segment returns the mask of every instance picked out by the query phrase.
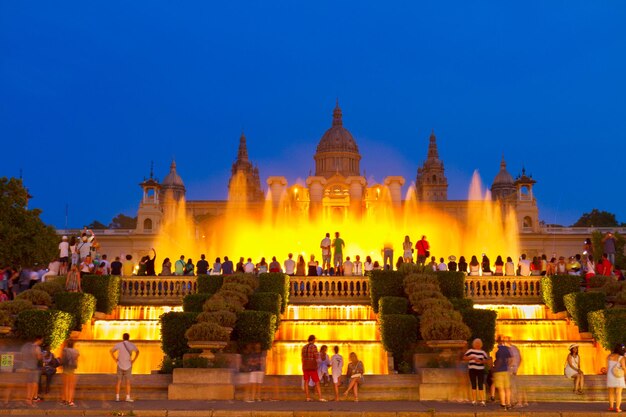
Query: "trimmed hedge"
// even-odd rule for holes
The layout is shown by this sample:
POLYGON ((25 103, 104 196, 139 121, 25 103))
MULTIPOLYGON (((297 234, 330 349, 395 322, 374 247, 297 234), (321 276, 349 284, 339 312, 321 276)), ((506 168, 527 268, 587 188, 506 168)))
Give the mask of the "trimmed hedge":
POLYGON ((607 350, 612 351, 616 345, 624 342, 624 329, 626 329, 626 309, 607 309, 590 312, 588 315, 589 326, 594 338, 607 350))
POLYGON ((541 291, 544 302, 550 309, 554 313, 565 311, 566 309, 563 299, 564 295, 576 292, 580 292, 580 276, 566 275, 557 275, 552 277, 545 276, 541 278, 541 291))
POLYGON ((468 298, 450 298, 449 300, 452 304, 455 310, 462 312, 462 311, 469 310, 473 309, 473 300, 472 300, 468 298))
POLYGON ((447 271, 439 271, 435 273, 438 280, 441 291, 445 297, 450 298, 464 298, 465 294, 465 275, 463 272, 447 271))
POLYGON ((486 352, 490 352, 493 348, 495 344, 497 312, 491 310, 477 309, 465 309, 461 311, 463 322, 471 329, 471 335, 468 340, 471 347, 471 341, 476 338, 480 338, 483 343, 483 350, 486 352))
POLYGON ((289 300, 289 276, 283 273, 264 273, 259 275, 259 284, 257 292, 272 292, 281 296, 281 313, 284 313, 289 300))
POLYGON ((379 312, 381 315, 398 314, 407 314, 409 310, 409 302, 407 298, 403 297, 398 297, 387 296, 379 298, 379 312))
POLYGON ((238 314, 237 322, 233 331, 234 339, 238 342, 240 346, 244 346, 249 343, 253 343, 260 342, 262 351, 271 349, 274 338, 276 323, 276 315, 265 311, 255 311, 244 311, 238 314))
POLYGON ((111 314, 113 310, 117 307, 120 297, 120 285, 121 279, 119 276, 101 275, 85 275, 81 277, 81 285, 83 292, 91 294, 96 298, 96 311, 111 314))
POLYGON ((31 288, 34 290, 38 290, 46 292, 52 297, 61 292, 65 292, 65 286, 57 280, 53 281, 48 280, 44 282, 40 282, 36 284, 31 288))
POLYGON ((418 338, 418 321, 415 316, 407 314, 381 314, 379 318, 382 343, 385 349, 396 357, 400 357, 402 353, 410 348, 410 345, 416 342, 418 338))
POLYGON ((564 303, 568 312, 572 317, 579 328, 580 332, 587 332, 589 328, 589 325, 587 317, 589 312, 605 309, 606 295, 601 292, 574 292, 564 296, 564 303))
POLYGON ((61 292, 54 295, 55 308, 61 311, 67 312, 73 315, 75 319, 75 329, 80 330, 83 324, 87 323, 92 317, 94 313, 96 305, 96 298, 91 294, 85 293, 61 292))
POLYGON ((281 296, 278 294, 270 292, 257 292, 250 297, 247 307, 248 310, 259 311, 264 311, 272 313, 276 316, 276 331, 280 323, 281 305, 281 296))
POLYGON ((191 312, 168 312, 160 316, 162 348, 163 352, 172 359, 180 358, 190 350, 184 333, 196 322, 197 313, 191 312))
POLYGON ((23 311, 36 309, 35 308, 31 301, 18 299, 16 300, 7 301, 0 303, 0 310, 6 311, 8 313, 12 315, 16 315, 23 311))
POLYGON ((44 344, 49 345, 51 349, 55 349, 63 343, 67 339, 74 324, 74 316, 67 312, 56 310, 27 310, 18 314, 15 323, 15 331, 22 339, 32 340, 39 335, 44 336, 44 344))
POLYGON ((29 289, 18 294, 15 298, 17 300, 25 300, 29 301, 35 305, 38 305, 50 307, 52 306, 52 297, 47 292, 40 290, 33 289, 29 289))
POLYGON ((198 313, 203 311, 203 306, 206 301, 214 295, 211 293, 199 293, 195 294, 189 294, 183 297, 183 311, 188 312, 194 312, 198 313))
POLYGON ((398 271, 382 270, 376 270, 372 272, 369 280, 370 284, 371 305, 374 312, 378 314, 379 308, 379 299, 386 296, 401 297, 405 296, 403 283, 404 275, 398 271))
POLYGON ((205 294, 213 294, 218 291, 221 287, 223 283, 223 275, 198 275, 196 279, 197 285, 197 292, 205 294))

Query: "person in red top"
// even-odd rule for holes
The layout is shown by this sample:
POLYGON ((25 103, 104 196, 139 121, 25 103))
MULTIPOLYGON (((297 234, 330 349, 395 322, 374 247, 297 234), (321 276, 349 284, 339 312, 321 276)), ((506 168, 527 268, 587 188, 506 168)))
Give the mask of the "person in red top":
POLYGON ((308 339, 308 343, 303 347, 301 355, 304 387, 306 397, 306 401, 312 401, 309 394, 309 381, 312 380, 315 386, 319 401, 323 402, 327 401, 322 397, 319 382, 318 367, 319 353, 315 344, 316 339, 314 335, 310 335, 308 339))
POLYGON ((421 239, 416 243, 417 257, 417 264, 423 267, 427 258, 430 254, 429 249, 430 247, 425 235, 423 235, 421 239))
POLYGON ((597 275, 610 276, 612 275, 613 267, 612 263, 609 261, 608 256, 606 253, 604 253, 600 262, 597 263, 596 267, 596 271, 597 275))

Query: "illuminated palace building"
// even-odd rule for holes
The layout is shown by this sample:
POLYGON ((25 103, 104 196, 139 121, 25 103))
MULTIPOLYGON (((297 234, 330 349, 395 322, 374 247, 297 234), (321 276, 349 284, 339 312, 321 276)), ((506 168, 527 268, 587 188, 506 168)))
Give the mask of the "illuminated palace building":
POLYGON ((332 126, 322 135, 313 158, 315 163, 314 174, 301 183, 289 184, 284 176, 267 177, 265 190, 259 171, 249 158, 245 135, 241 135, 236 159, 232 166, 227 200, 185 200, 186 188, 174 161, 162 182, 152 176, 141 183, 143 194, 137 214, 136 230, 106 231, 98 237, 104 253, 143 255, 151 247, 156 247, 161 256, 177 257, 181 254, 197 258, 201 252, 210 256, 251 257, 257 261, 263 256, 284 258, 288 252, 307 254, 319 252, 319 242, 325 232, 341 231, 346 241, 348 254, 370 255, 379 259, 381 245, 391 240, 399 256, 404 235, 409 235, 414 243, 423 234, 428 236, 435 256, 486 254, 494 260, 497 255, 517 257, 524 252, 530 256, 540 254, 573 254, 580 250, 581 238, 588 237, 588 231, 541 227, 533 188, 536 181, 523 170, 515 179, 509 172, 504 158, 489 191, 485 192, 477 175, 473 178, 467 200, 448 200, 448 181, 434 131, 430 136, 425 161, 418 167, 414 185, 400 176, 388 176, 380 183, 369 183, 363 173, 359 148, 353 136, 344 126, 341 109, 338 104, 333 111, 332 126), (276 238, 266 240, 260 248, 257 238, 266 231, 276 238))
MULTIPOLYGON (((264 190, 259 171, 249 159, 245 135, 241 136, 228 187, 230 197, 225 201, 186 200, 184 183, 174 161, 163 181, 159 181, 152 175, 141 183, 143 194, 137 214, 137 227, 133 230, 107 230, 97 233, 101 253, 106 253, 110 258, 131 254, 136 261, 153 247, 157 250, 157 275, 164 258, 169 257, 173 262, 182 255, 196 261, 203 252, 211 264, 216 257, 228 256, 236 263, 240 257, 251 258, 255 263, 276 256, 281 264, 290 252, 309 261, 311 254, 320 259, 320 241, 326 232, 340 232, 346 243, 344 256, 369 256, 380 261, 383 246, 393 244, 396 258, 402 254, 402 242, 408 234, 414 243, 424 234, 428 236, 432 254, 440 257, 488 254, 493 263, 497 255, 516 257, 523 252, 531 256, 543 253, 571 254, 578 251, 589 230, 541 227, 533 188, 535 181, 523 172, 514 180, 502 159, 500 169, 488 192, 475 174, 466 201, 448 200, 448 183, 434 132, 430 135, 425 162, 418 167, 414 186, 398 175, 386 177, 380 184, 369 183, 362 171, 359 149, 352 135, 343 125, 342 112, 338 105, 333 112, 332 125, 322 136, 316 148, 314 174, 301 183, 291 184, 283 177, 269 177, 264 190)), ((364 361, 367 373, 386 374, 388 357, 382 346, 375 314, 369 305, 368 277, 291 277, 289 305, 282 317, 272 349, 268 353, 268 374, 291 375, 300 373, 300 349, 309 334, 315 333, 320 344, 339 345, 344 356, 353 351, 364 361), (338 289, 339 280, 345 292, 309 292, 314 288, 338 289)), ((584 369, 598 371, 602 365, 605 352, 590 340, 583 340, 576 327, 567 320, 550 316, 542 304, 537 277, 468 277, 467 296, 472 297, 477 308, 495 309, 498 313, 497 333, 512 336, 525 359, 521 374, 562 374, 563 353, 571 342, 580 343, 584 369), (505 289, 524 289, 510 294, 505 289), (491 293, 486 290, 496 288, 503 290, 491 293)), ((123 277, 121 303, 112 318, 95 320, 91 334, 82 333, 79 349, 86 357, 106 356, 112 340, 126 330, 142 352, 138 373, 149 373, 158 367, 163 355, 160 345, 159 315, 174 308, 180 309, 182 290, 191 289, 194 277, 123 277)), ((87 361, 80 372, 114 372, 113 362, 87 361)))

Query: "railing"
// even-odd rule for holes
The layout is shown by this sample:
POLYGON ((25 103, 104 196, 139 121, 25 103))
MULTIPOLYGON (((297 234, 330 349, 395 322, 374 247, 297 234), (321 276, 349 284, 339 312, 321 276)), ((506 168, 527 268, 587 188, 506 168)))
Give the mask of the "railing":
POLYGON ((149 305, 154 304, 177 305, 182 304, 182 298, 187 295, 197 292, 196 276, 176 277, 158 277, 134 276, 122 278, 120 294, 120 302, 123 304, 136 304, 149 305))
POLYGON ((541 288, 540 282, 542 276, 531 276, 527 277, 515 276, 467 276, 465 283, 465 296, 476 302, 520 303, 542 303, 541 288))
MULTIPOLYGON (((370 299, 369 277, 361 276, 334 276, 326 277, 292 276, 290 280, 290 303, 296 304, 329 303, 367 303, 370 299)), ((465 296, 477 302, 518 303, 542 303, 540 276, 521 277, 517 276, 467 276, 465 283, 465 296)), ((196 293, 197 289, 196 277, 145 277, 133 276, 122 278, 120 297, 120 303, 128 304, 154 305, 158 304, 171 305, 180 305, 185 295, 196 293)))
POLYGON ((295 304, 328 303, 344 302, 349 303, 366 303, 370 301, 369 282, 368 277, 362 276, 294 276, 290 278, 290 297, 289 302, 295 304))

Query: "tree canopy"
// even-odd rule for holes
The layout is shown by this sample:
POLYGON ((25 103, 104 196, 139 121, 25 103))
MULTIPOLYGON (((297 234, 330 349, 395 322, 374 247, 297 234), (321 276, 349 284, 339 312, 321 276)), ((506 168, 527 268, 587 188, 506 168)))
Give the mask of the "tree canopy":
POLYGON ((96 230, 100 230, 107 229, 107 226, 101 222, 97 220, 95 220, 86 226, 88 230, 89 229, 96 230))
POLYGON ((28 208, 29 194, 20 179, 1 177, 0 185, 0 266, 21 267, 32 266, 36 264, 46 265, 58 255, 57 251, 59 240, 54 228, 43 223, 40 218, 41 210, 28 208))
POLYGON ((109 225, 109 228, 114 229, 135 229, 137 222, 137 217, 133 217, 127 216, 121 213, 114 217, 109 225))
POLYGON ((615 216, 615 214, 604 211, 599 210, 594 208, 591 212, 585 213, 579 218, 577 222, 572 225, 574 227, 615 227, 620 226, 615 216))

